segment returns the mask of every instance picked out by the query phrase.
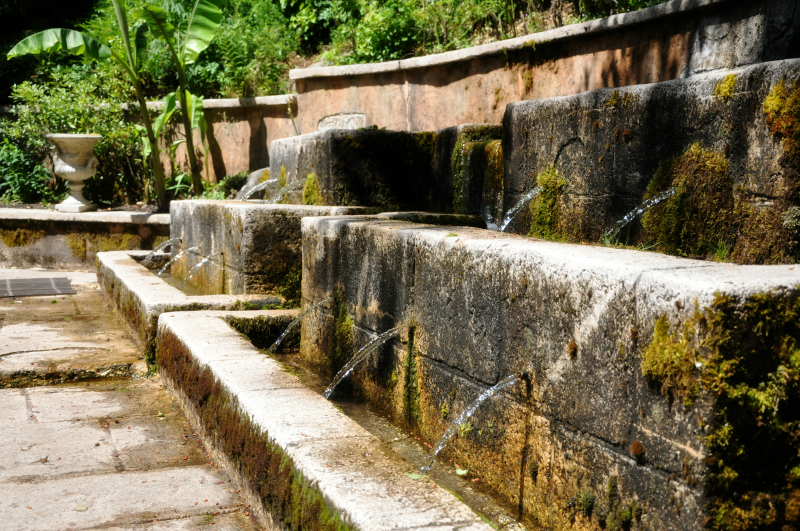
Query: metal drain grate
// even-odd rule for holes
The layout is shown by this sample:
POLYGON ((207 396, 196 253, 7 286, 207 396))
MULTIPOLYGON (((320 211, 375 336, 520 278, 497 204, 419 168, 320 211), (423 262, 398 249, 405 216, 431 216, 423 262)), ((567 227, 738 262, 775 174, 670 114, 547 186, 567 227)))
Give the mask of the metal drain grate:
POLYGON ((9 297, 40 296, 71 294, 77 293, 71 286, 69 279, 65 277, 50 277, 48 278, 22 279, 10 279, 0 280, 0 298, 9 297))

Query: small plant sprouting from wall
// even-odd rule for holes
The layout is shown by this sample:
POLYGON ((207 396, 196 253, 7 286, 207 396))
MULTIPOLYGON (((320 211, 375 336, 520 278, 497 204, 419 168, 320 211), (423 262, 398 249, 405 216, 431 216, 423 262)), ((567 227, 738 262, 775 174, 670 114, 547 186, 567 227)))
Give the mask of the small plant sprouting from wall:
POLYGON ((537 183, 541 190, 539 194, 529 205, 531 218, 529 236, 558 240, 565 239, 558 229, 560 214, 560 198, 566 186, 566 181, 559 174, 555 165, 540 173, 537 178, 537 183))
POLYGON ((697 399, 711 402, 716 413, 711 428, 703 440, 708 453, 705 462, 709 476, 709 514, 708 528, 721 531, 746 531, 760 529, 786 529, 800 524, 800 371, 800 295, 799 286, 789 294, 767 293, 751 296, 744 300, 719 293, 711 306, 697 311, 671 334, 665 317, 657 322, 653 341, 643 352, 642 372, 657 385, 665 396, 682 400, 685 407, 691 407, 697 399))
POLYGON ((667 160, 660 165, 648 187, 645 200, 674 187, 676 194, 648 210, 641 219, 646 232, 645 241, 660 252, 680 256, 746 263, 791 263, 797 260, 800 249, 798 234, 783 223, 783 215, 792 205, 785 199, 777 199, 772 206, 762 207, 754 206, 749 200, 749 194, 742 186, 734 187, 727 159, 724 155, 694 144, 685 153, 667 160))

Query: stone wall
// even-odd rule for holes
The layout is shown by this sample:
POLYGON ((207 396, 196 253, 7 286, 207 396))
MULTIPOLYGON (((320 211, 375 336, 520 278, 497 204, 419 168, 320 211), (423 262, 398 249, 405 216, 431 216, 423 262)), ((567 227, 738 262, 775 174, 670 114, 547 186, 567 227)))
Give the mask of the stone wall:
POLYGON ((796 57, 800 46, 795 0, 675 0, 647 9, 522 37, 451 52, 385 63, 292 70, 289 75, 296 82, 300 132, 311 133, 337 116, 362 116, 363 125, 402 131, 433 131, 465 123, 500 123, 506 104, 528 100, 570 95, 600 88, 626 86, 684 78, 698 73, 796 57))
MULTIPOLYGON (((375 353, 353 373, 348 392, 356 392, 432 444, 477 395, 507 376, 525 370, 530 378, 483 405, 443 454, 523 510, 533 527, 559 529, 572 525, 585 529, 610 528, 679 529, 701 529, 709 517, 723 520, 717 529, 737 529, 730 513, 736 506, 744 518, 790 522, 793 513, 759 516, 759 503, 785 504, 791 484, 782 455, 786 441, 774 433, 767 435, 776 453, 764 452, 755 428, 757 408, 732 412, 718 393, 732 392, 723 386, 695 394, 675 383, 671 388, 662 380, 683 374, 704 384, 713 381, 720 360, 733 355, 714 338, 729 337, 764 361, 784 347, 768 347, 756 323, 770 307, 797 308, 800 271, 788 266, 731 266, 627 250, 537 241, 465 227, 429 227, 399 222, 350 218, 306 218, 303 222, 303 306, 334 296, 333 308, 315 311, 302 322, 301 356, 324 373, 333 374, 361 345, 390 328, 401 327, 401 337, 375 353), (644 365, 674 354, 688 372, 647 373, 644 365), (738 485, 727 492, 719 488, 723 460, 729 473, 741 474, 738 485), (718 435, 733 423, 729 450, 719 444, 718 435), (740 445, 750 461, 727 455, 740 445)), ((772 314, 789 328, 771 329, 775 342, 800 340, 791 312, 772 314)), ((750 373, 749 389, 771 380, 772 361, 750 373)), ((737 363, 757 363, 750 354, 737 363)))
POLYGON ((184 279, 192 267, 199 263, 204 256, 212 255, 212 260, 195 274, 188 282, 200 292, 207 295, 226 294, 277 294, 294 304, 299 300, 301 264, 301 241, 300 222, 303 217, 354 214, 362 210, 356 207, 337 207, 263 204, 254 202, 189 200, 170 202, 171 238, 181 238, 181 245, 171 247, 173 257, 183 250, 198 246, 202 249, 196 253, 186 254, 171 265, 171 275, 184 279))
POLYGON ((44 210, 0 208, 0 266, 22 268, 36 267, 65 270, 94 270, 96 253, 105 251, 151 249, 168 238, 170 218, 167 214, 144 214, 125 212, 91 212, 76 214, 68 214, 44 210))
MULTIPOLYGON (((297 133, 291 119, 296 119, 298 111, 294 95, 233 99, 208 99, 204 101, 204 113, 208 126, 208 148, 207 155, 202 145, 198 130, 193 134, 199 162, 203 165, 202 177, 208 176, 212 182, 217 182, 226 176, 242 172, 251 172, 269 166, 269 144, 276 139, 290 137, 297 133)), ((188 172, 188 160, 184 143, 176 151, 176 162, 181 169, 188 172)), ((179 120, 173 119, 174 127, 171 140, 181 138, 184 133, 183 126, 178 124, 179 120)), ((168 153, 164 152, 161 159, 167 169, 170 164, 168 153)), ((160 105, 156 102, 151 108, 159 109, 160 105)), ((166 150, 169 146, 165 145, 161 147, 166 150)))
MULTIPOLYGON (((774 132, 765 103, 780 85, 790 97, 800 77, 800 60, 789 60, 761 64, 743 69, 703 74, 684 80, 615 89, 603 89, 568 97, 522 102, 508 105, 504 119, 505 203, 506 211, 538 183, 546 185, 543 193, 518 215, 510 230, 542 237, 594 242, 644 199, 671 186, 669 182, 660 185, 654 178, 657 172, 678 171, 671 182, 681 189, 680 198, 684 207, 706 178, 703 168, 717 164, 718 179, 705 194, 697 213, 685 212, 688 220, 676 219, 669 223, 700 223, 709 218, 726 208, 741 226, 730 242, 733 258, 746 262, 796 261, 796 250, 787 250, 789 242, 798 237, 780 227, 773 227, 770 220, 783 218, 788 210, 797 208, 798 167, 793 155, 787 151, 794 141, 774 132), (754 239, 775 238, 786 242, 786 250, 778 243, 767 253, 747 255, 754 239), (688 157, 701 164, 695 168, 678 159, 679 170, 668 170, 678 157, 688 157), (557 174, 557 182, 546 183, 546 176, 557 174), (759 216, 765 219, 750 223, 745 220, 759 216)), ((623 235, 622 243, 636 244, 648 235, 635 232, 623 235)), ((781 120, 797 120, 787 106, 781 120)), ((630 229, 642 228, 637 220, 630 229)), ((670 230, 681 231, 677 225, 670 230)))

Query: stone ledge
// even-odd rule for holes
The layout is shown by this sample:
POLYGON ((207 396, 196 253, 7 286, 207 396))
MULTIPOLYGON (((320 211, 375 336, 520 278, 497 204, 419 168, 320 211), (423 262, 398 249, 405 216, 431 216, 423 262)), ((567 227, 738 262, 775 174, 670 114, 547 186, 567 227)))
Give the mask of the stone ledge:
POLYGON ((97 270, 98 282, 105 296, 108 297, 138 343, 147 358, 151 358, 155 350, 155 341, 158 319, 162 313, 180 311, 246 309, 250 306, 259 308, 267 304, 278 305, 284 301, 279 297, 260 295, 219 295, 189 296, 169 284, 136 261, 132 256, 145 256, 150 253, 144 251, 117 251, 97 253, 97 270))
POLYGON ((0 220, 19 220, 23 221, 30 220, 54 222, 106 223, 111 224, 132 224, 141 225, 145 224, 170 225, 170 214, 139 213, 122 211, 116 212, 100 212, 66 213, 40 209, 29 209, 1 208, 0 213, 0 220))
POLYGON ((545 42, 550 43, 629 27, 661 18, 688 12, 726 2, 731 0, 673 0, 668 2, 633 12, 615 15, 605 18, 567 26, 525 36, 448 52, 402 60, 378 63, 298 69, 289 70, 290 79, 297 80, 310 78, 333 77, 379 74, 454 63, 499 53, 545 42))
MULTIPOLYGON (((203 99, 203 109, 229 109, 253 107, 265 107, 276 106, 281 107, 289 105, 296 104, 296 94, 287 94, 281 95, 241 98, 207 99, 203 99)), ((158 110, 163 109, 163 101, 151 101, 147 103, 147 107, 152 110, 158 110)), ((179 101, 176 108, 180 108, 179 101)))
MULTIPOLYGON (((405 473, 417 472, 410 465, 388 455, 381 440, 367 431, 318 394, 300 385, 296 378, 285 372, 278 362, 262 354, 223 321, 221 317, 284 317, 291 312, 197 312, 163 314, 159 320, 159 345, 181 345, 201 370, 207 369, 224 388, 223 392, 238 404, 240 415, 247 417, 261 430, 261 434, 290 458, 297 473, 322 496, 324 503, 355 529, 383 530, 436 528, 445 529, 490 530, 490 526, 448 492, 429 483, 408 478, 405 473)), ((176 354, 164 351, 159 346, 159 360, 176 354)), ((196 383, 195 382, 172 382, 179 389, 196 383)), ((242 478, 257 482, 260 478, 242 478)))

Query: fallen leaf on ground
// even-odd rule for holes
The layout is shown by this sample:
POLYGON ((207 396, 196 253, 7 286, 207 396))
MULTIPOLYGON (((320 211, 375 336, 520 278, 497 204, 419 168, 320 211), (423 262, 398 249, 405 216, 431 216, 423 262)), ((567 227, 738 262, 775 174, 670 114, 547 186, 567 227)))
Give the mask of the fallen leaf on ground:
POLYGON ((468 472, 467 470, 459 468, 456 469, 456 474, 460 476, 466 475, 468 472))
POLYGON ((78 506, 74 508, 74 511, 83 512, 88 510, 88 507, 82 506, 78 506))
POLYGON ((427 477, 427 475, 415 473, 405 473, 405 475, 413 480, 417 480, 422 479, 427 477))

